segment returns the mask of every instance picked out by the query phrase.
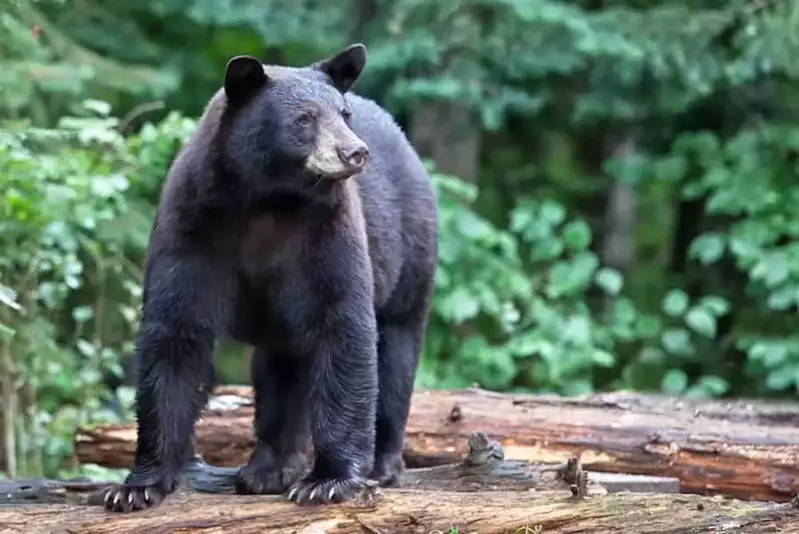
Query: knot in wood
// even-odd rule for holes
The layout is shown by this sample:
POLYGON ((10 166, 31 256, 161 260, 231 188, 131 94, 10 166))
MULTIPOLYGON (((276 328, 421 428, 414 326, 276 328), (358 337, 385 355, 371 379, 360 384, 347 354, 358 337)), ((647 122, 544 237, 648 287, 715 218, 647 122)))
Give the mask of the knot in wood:
POLYGON ((501 446, 498 442, 489 440, 485 433, 474 431, 469 438, 469 451, 465 463, 472 465, 483 465, 493 461, 500 461, 504 460, 504 452, 501 446))

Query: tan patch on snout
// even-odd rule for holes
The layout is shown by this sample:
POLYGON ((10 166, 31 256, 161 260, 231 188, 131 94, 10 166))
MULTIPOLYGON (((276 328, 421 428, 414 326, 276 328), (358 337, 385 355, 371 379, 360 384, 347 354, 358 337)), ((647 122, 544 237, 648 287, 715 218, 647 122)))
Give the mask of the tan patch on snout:
POLYGON ((350 136, 356 139, 358 139, 344 127, 338 128, 331 121, 327 121, 320 126, 320 131, 314 151, 310 154, 306 161, 306 169, 316 174, 327 176, 339 176, 353 173, 340 159, 337 150, 339 146, 349 144, 346 139, 342 142, 342 135, 350 136))

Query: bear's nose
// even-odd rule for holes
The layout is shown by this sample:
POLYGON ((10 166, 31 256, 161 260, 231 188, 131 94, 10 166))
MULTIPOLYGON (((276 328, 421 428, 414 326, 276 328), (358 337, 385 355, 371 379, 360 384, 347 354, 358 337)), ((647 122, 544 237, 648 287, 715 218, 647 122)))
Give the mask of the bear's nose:
POLYGON ((345 148, 338 148, 338 155, 341 161, 347 166, 352 169, 361 169, 366 165, 369 155, 369 151, 365 144, 361 144, 353 147, 345 148))

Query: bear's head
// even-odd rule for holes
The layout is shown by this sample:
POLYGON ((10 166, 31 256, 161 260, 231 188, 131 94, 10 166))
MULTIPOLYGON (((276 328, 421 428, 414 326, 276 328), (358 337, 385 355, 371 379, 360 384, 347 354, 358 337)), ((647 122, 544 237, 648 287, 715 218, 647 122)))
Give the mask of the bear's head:
POLYGON ((336 54, 305 67, 294 67, 263 65, 256 57, 238 56, 228 60, 224 82, 225 108, 222 120, 226 122, 223 141, 225 158, 236 173, 248 182, 248 187, 261 194, 280 193, 308 194, 315 191, 328 189, 330 184, 355 176, 363 171, 369 159, 369 148, 350 127, 351 112, 348 106, 346 94, 360 75, 366 63, 366 47, 361 44, 352 44, 336 54))

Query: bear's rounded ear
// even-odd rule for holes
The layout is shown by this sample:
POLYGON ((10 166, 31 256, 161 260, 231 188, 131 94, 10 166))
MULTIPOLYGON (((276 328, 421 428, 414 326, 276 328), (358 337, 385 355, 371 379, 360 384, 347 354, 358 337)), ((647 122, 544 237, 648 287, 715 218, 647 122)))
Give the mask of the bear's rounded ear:
POLYGON ((224 84, 225 93, 230 100, 235 101, 239 101, 246 98, 266 83, 267 77, 262 64, 257 58, 250 56, 242 55, 231 58, 226 65, 224 84))
POLYGON ((367 50, 365 45, 360 43, 356 43, 348 46, 335 55, 327 58, 315 63, 312 67, 328 75, 332 83, 340 92, 345 93, 352 87, 362 72, 366 64, 367 58, 367 50))

